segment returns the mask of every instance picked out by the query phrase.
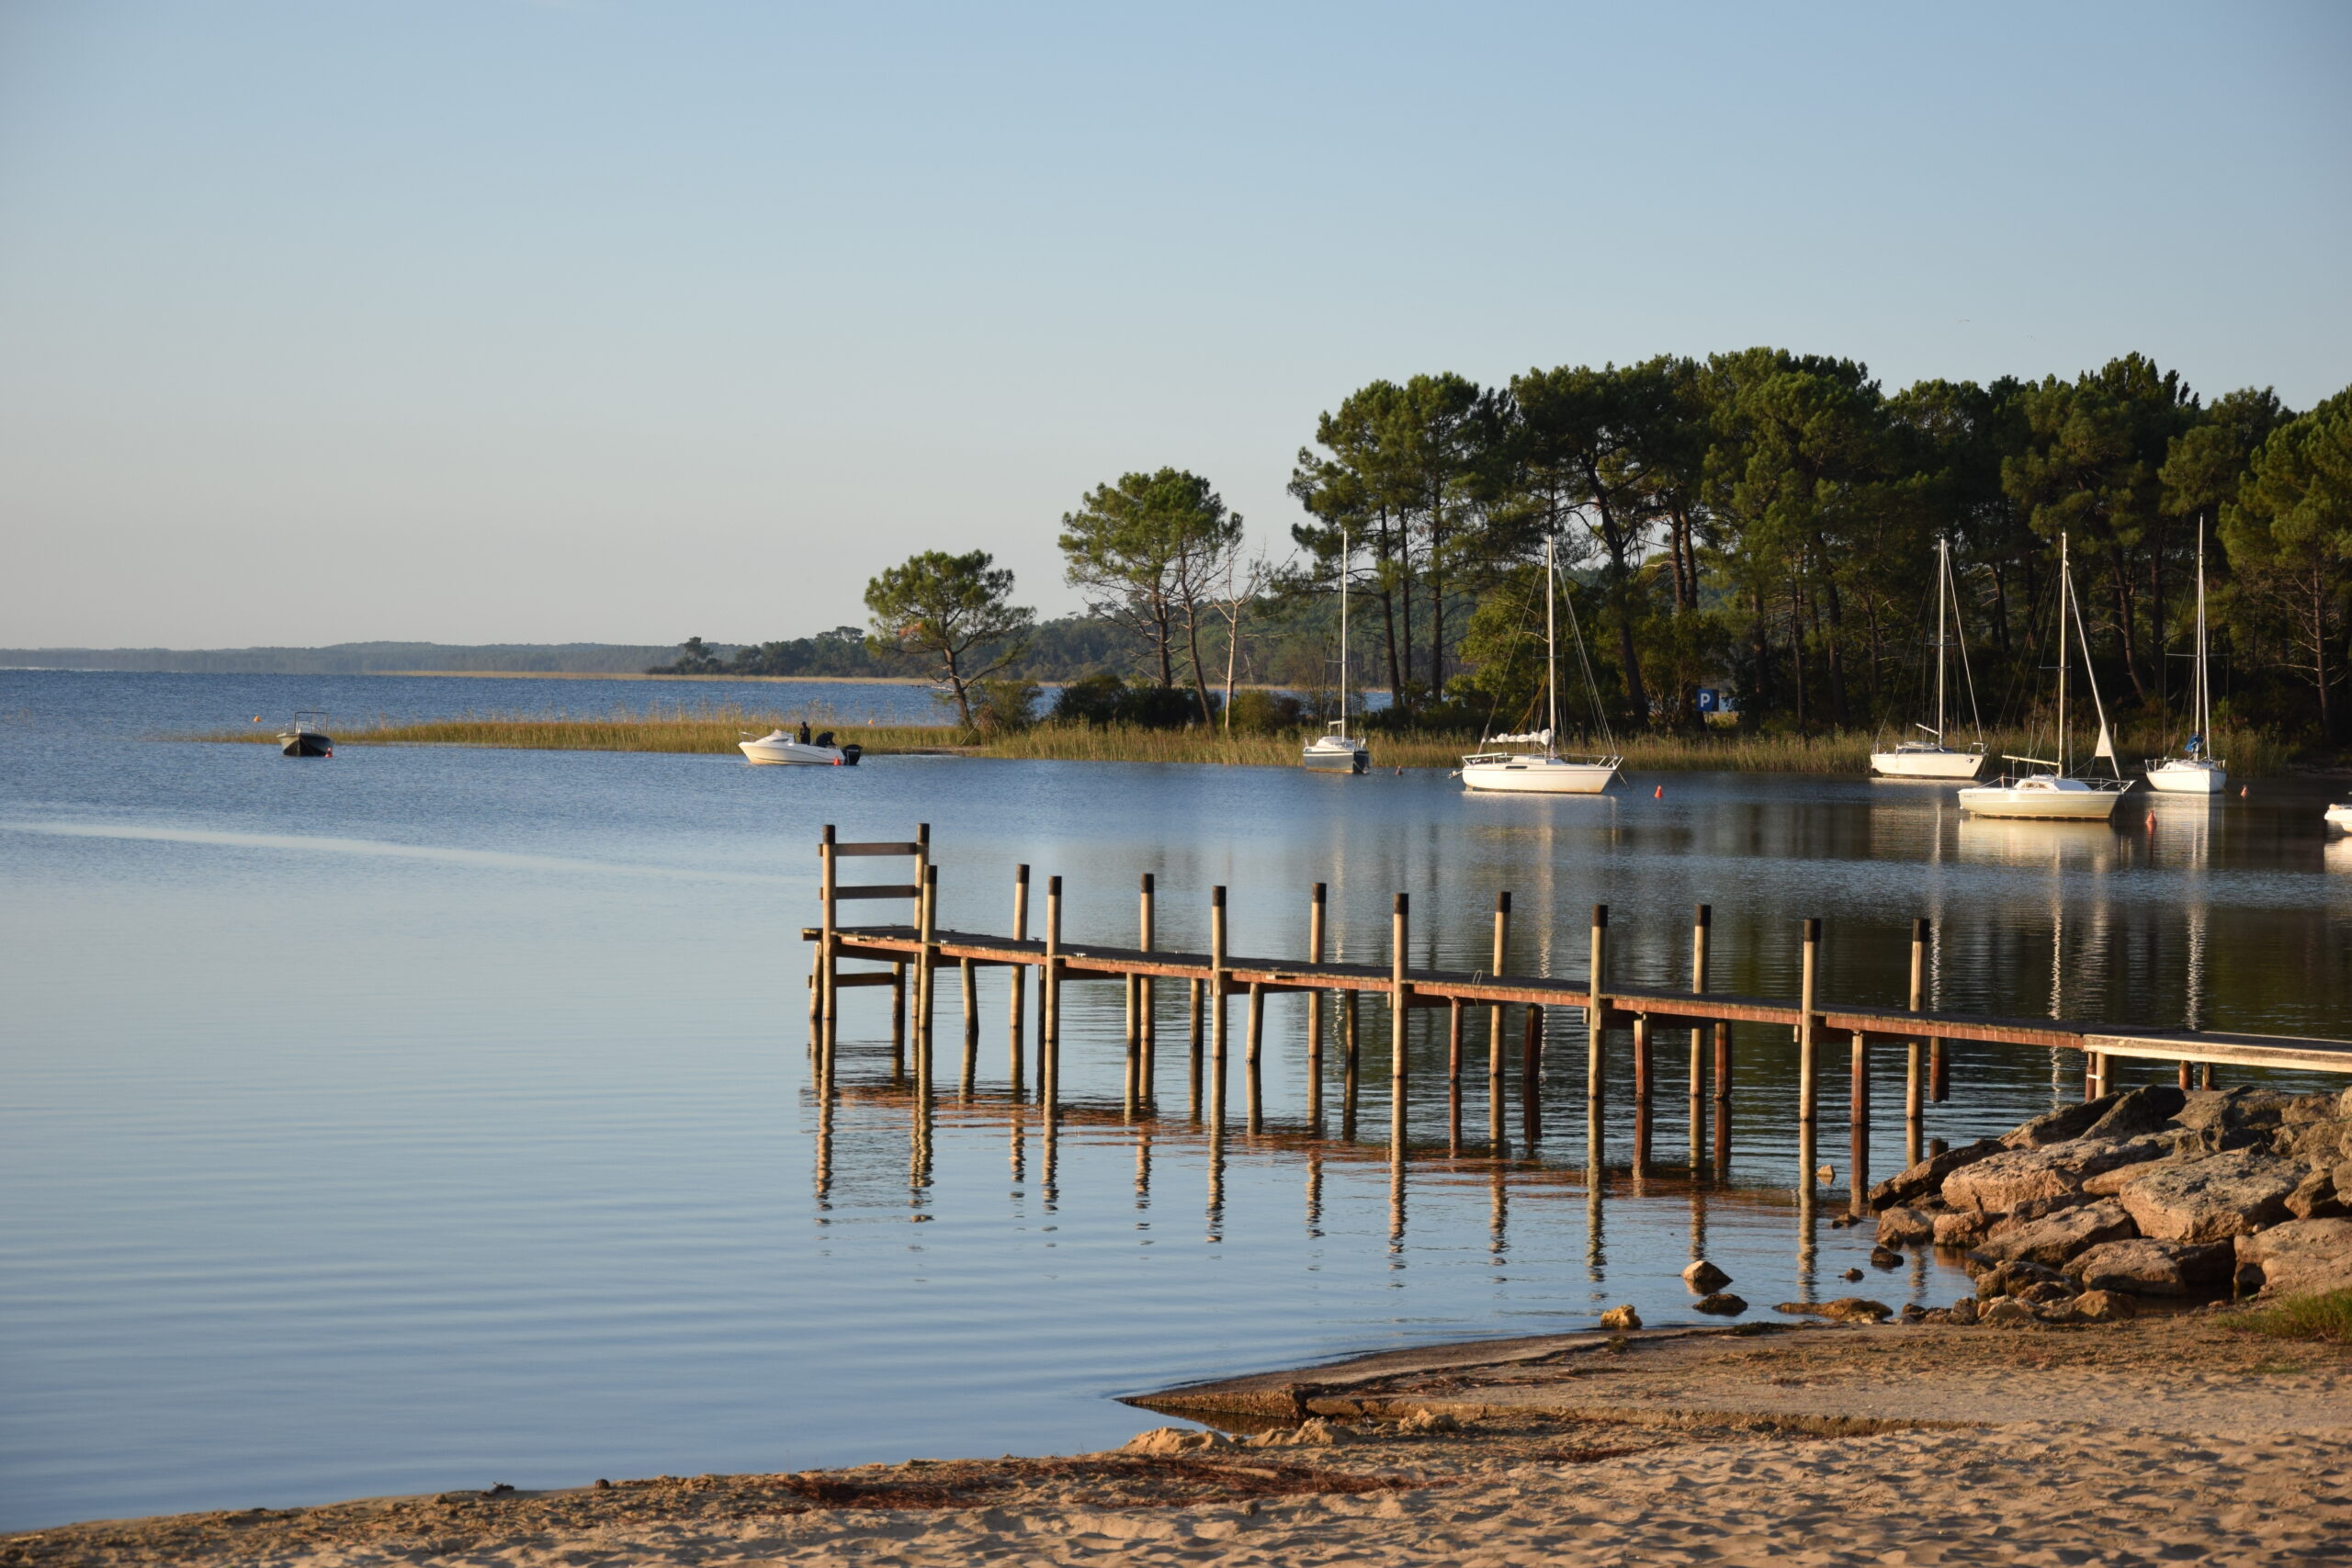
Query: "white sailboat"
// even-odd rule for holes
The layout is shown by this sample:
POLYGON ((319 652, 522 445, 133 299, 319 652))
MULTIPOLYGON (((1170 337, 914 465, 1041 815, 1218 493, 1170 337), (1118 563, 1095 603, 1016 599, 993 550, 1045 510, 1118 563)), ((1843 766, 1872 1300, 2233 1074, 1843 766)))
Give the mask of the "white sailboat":
POLYGON ((1958 607, 1955 604, 1948 539, 1939 540, 1939 555, 1936 639, 1936 703, 1934 726, 1916 725, 1931 739, 1903 741, 1889 751, 1874 751, 1870 758, 1873 773, 1889 777, 1945 780, 1975 779, 1986 760, 1980 722, 1973 726, 1978 738, 1972 749, 1958 751, 1944 745, 1946 728, 1948 647, 1960 645, 1963 673, 1967 677, 1973 717, 1975 712, 1973 676, 1968 676, 1964 646, 1960 644, 1958 607), (1951 633, 1951 642, 1945 640, 1948 626, 1951 633))
POLYGON ((2067 721, 2067 635, 2070 614, 2085 661, 2086 674, 2098 716, 2099 734, 2093 759, 2104 758, 2115 769, 2113 746, 2091 667, 2087 637, 2075 597, 2065 536, 2062 535, 2058 635, 2057 760, 2006 755, 2004 760, 2047 771, 2005 776, 1993 784, 1960 789, 1957 798, 1964 810, 1979 816, 2052 820, 2109 820, 2132 782, 2119 776, 2106 780, 2072 777, 2067 721))
MULTIPOLYGON (((1489 792, 1601 794, 1617 775, 1623 758, 1616 754, 1561 757, 1554 745, 1558 728, 1556 687, 1555 611, 1557 598, 1553 541, 1547 537, 1545 560, 1546 606, 1545 689, 1548 724, 1541 732, 1489 737, 1485 743, 1541 746, 1541 752, 1484 751, 1464 757, 1457 773, 1467 790, 1489 792)), ((1605 743, 1611 742, 1571 603, 1571 629, 1589 698, 1605 743)))
POLYGON ((1368 748, 1363 739, 1349 737, 1347 725, 1349 661, 1349 589, 1351 558, 1347 534, 1343 526, 1340 557, 1340 625, 1339 671, 1339 716, 1328 726, 1329 732, 1308 742, 1302 750, 1301 765, 1309 770, 1363 774, 1368 770, 1368 748))
POLYGON ((2218 796, 2227 785, 2225 762, 2210 755, 2207 747, 2211 727, 2206 610, 2203 528, 2200 522, 2197 560, 2197 606, 2190 733, 2180 756, 2145 761, 2146 779, 2151 789, 2166 793, 2218 796))

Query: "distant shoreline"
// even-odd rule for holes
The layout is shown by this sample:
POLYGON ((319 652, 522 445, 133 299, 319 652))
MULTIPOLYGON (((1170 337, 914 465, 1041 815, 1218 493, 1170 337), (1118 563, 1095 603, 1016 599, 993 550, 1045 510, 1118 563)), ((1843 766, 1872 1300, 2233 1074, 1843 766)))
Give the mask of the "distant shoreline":
POLYGON ((740 674, 666 674, 638 672, 400 670, 358 672, 375 676, 578 681, 653 681, 794 683, 925 685, 933 683, 926 676, 862 677, 804 675, 781 676, 740 674))

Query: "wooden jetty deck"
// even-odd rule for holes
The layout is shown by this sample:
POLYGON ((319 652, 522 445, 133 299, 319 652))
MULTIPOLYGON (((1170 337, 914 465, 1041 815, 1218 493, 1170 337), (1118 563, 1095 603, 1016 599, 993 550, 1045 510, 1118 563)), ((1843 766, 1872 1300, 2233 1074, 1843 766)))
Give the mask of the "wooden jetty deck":
MULTIPOLYGON (((2217 1066, 2352 1073, 2352 1042, 2130 1026, 2059 1019, 2010 1019, 1923 1008, 1929 922, 1914 921, 1908 1006, 1842 1002, 1817 995, 1822 922, 1802 921, 1798 998, 1747 997, 1708 987, 1712 910, 1694 909, 1689 990, 1611 985, 1607 906, 1594 906, 1583 976, 1515 976, 1505 971, 1511 911, 1509 892, 1496 899, 1492 969, 1469 971, 1410 967, 1409 897, 1395 895, 1387 964, 1326 960, 1326 886, 1317 883, 1307 901, 1306 958, 1237 955, 1227 949, 1226 888, 1210 889, 1210 951, 1161 950, 1154 942, 1157 887, 1148 874, 1138 886, 1137 946, 1065 940, 1060 877, 1047 879, 1043 937, 1029 934, 1030 868, 1015 869, 1011 935, 939 929, 936 876, 926 824, 910 841, 842 843, 829 826, 819 846, 823 922, 802 932, 816 946, 810 1003, 813 1043, 830 1083, 840 990, 866 985, 892 987, 895 1038, 904 1043, 911 991, 917 1090, 930 1092, 937 970, 951 965, 961 974, 967 1076, 978 1036, 973 975, 985 966, 1013 971, 1008 1032, 1012 1085, 1023 1081, 1025 978, 1038 975, 1036 1081, 1049 1120, 1058 1100, 1061 987, 1075 981, 1119 981, 1125 986, 1128 1110, 1151 1098, 1160 986, 1183 984, 1190 998, 1189 1042, 1194 1104, 1199 1104, 1204 1051, 1214 1069, 1214 1105, 1221 1118, 1233 998, 1245 997, 1253 1123, 1265 998, 1292 991, 1336 997, 1351 1078, 1357 1066, 1359 1000, 1374 997, 1390 1012, 1390 1077, 1401 1082, 1409 1073, 1408 1021, 1417 1009, 1446 1011, 1449 1078, 1464 1073, 1467 1015, 1486 1012, 1487 1077, 1504 1079, 1511 1035, 1521 1035, 1521 1066, 1531 1091, 1539 1070, 1547 1010, 1579 1011, 1587 1044, 1586 1094, 1597 1124, 1611 1035, 1631 1034, 1640 1144, 1659 1079, 1655 1061, 1659 1029, 1690 1030, 1689 1100, 1729 1101, 1735 1026, 1787 1032, 1798 1049, 1800 1130, 1808 1147, 1817 1117, 1822 1047, 1832 1040, 1848 1043, 1849 1121, 1860 1132, 1871 1120, 1871 1043, 1905 1043, 1905 1118, 1916 1127, 1927 1103, 1949 1098, 1948 1041, 1993 1043, 2076 1051, 2085 1058, 2085 1098, 2109 1091, 2115 1060, 2176 1062, 2181 1087, 2212 1086, 2217 1066), (852 886, 840 881, 841 862, 860 857, 912 857, 913 882, 852 886), (914 905, 913 923, 848 925, 839 919, 842 902, 900 899, 914 905), (883 970, 844 971, 842 960, 880 961, 883 970), (1522 1010, 1521 1029, 1508 1028, 1507 1010, 1522 1010)), ((1318 1095, 1327 1020, 1320 1005, 1308 1011, 1309 1095, 1318 1095)), ((1400 1145, 1405 1096, 1394 1095, 1400 1145)))

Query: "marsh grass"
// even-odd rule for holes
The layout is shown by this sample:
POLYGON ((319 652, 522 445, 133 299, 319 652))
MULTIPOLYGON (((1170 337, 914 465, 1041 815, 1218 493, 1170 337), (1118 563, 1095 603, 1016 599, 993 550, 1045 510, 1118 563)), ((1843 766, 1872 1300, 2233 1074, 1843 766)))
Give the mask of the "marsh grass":
MULTIPOLYGON (((823 704, 787 712, 734 705, 681 706, 591 716, 481 714, 431 721, 332 726, 339 745, 430 744, 503 748, 733 754, 740 739, 807 722, 875 755, 950 752, 1007 759, 1279 766, 1294 766, 1309 731, 1229 735, 1217 729, 1042 724, 1004 735, 974 734, 949 725, 874 725, 846 722, 823 704)), ((1636 771, 1743 771, 1851 775, 1867 773, 1871 750, 1893 743, 1893 736, 1855 733, 1815 737, 1719 732, 1635 737, 1620 742, 1625 767, 1636 771)), ((1374 733, 1368 741, 1374 768, 1453 768, 1479 743, 1474 735, 1374 733)), ((2217 731, 2215 749, 2239 778, 2288 772, 2295 749, 2266 734, 2234 728, 2217 731)), ((2025 734, 1991 737, 1987 777, 1999 773, 2001 753, 2044 755, 2025 734)), ((2126 773, 2163 750, 2155 736, 2128 735, 2117 744, 2126 773)), ((191 736, 203 740, 275 743, 275 725, 191 736)), ((1563 751, 1588 750, 1584 741, 1567 738, 1563 751)))
POLYGON ((2233 1319, 2234 1327, 2273 1338, 2352 1345, 2352 1289, 2314 1294, 2285 1297, 2273 1305, 2244 1314, 2233 1319))

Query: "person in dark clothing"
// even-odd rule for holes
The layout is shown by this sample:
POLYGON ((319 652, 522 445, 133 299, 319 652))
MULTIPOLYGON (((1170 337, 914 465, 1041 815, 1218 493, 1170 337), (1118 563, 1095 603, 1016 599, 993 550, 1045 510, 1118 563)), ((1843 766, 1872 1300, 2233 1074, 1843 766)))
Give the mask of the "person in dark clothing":
POLYGON ((806 744, 810 743, 811 734, 809 724, 805 720, 799 724, 797 738, 799 743, 806 744))

